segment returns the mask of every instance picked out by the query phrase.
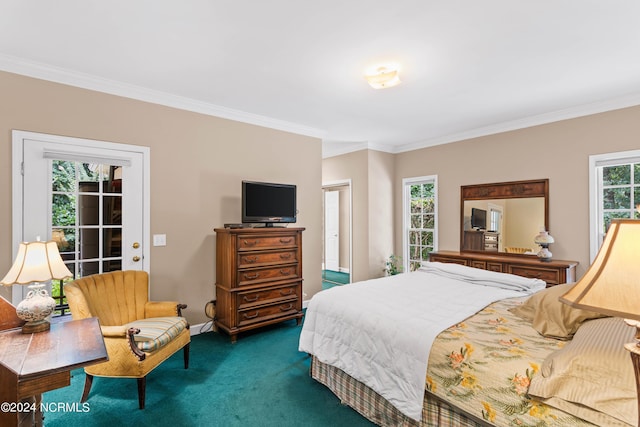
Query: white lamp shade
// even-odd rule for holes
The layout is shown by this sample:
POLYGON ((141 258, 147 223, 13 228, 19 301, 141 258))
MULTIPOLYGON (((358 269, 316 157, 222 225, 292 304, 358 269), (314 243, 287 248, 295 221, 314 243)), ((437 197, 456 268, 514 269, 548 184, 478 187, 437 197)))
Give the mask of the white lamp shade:
POLYGON ((0 282, 0 284, 7 286, 15 284, 25 285, 35 282, 44 282, 53 279, 62 279, 73 276, 63 261, 59 253, 56 242, 52 241, 45 242, 37 241, 28 243, 20 243, 17 256, 11 268, 4 278, 0 282))
POLYGON ((581 308, 619 317, 640 320, 640 220, 613 220, 606 235, 605 239, 594 261, 580 281, 559 299, 573 307, 581 308))
POLYGON ((547 231, 541 231, 534 239, 534 243, 541 245, 554 243, 554 238, 550 235, 549 235, 547 231))

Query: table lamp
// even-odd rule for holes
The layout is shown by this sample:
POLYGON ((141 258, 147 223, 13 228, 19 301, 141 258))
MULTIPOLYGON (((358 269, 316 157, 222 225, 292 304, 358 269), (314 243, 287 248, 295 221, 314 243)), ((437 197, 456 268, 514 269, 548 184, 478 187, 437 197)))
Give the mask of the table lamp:
POLYGON ((8 286, 16 284, 29 285, 29 291, 26 297, 16 308, 16 313, 19 318, 26 321, 22 329, 22 333, 32 333, 50 330, 50 324, 47 318, 55 309, 56 303, 54 299, 50 297, 43 283, 53 279, 58 280, 73 276, 64 263, 59 253, 56 242, 52 241, 44 242, 38 241, 27 243, 20 243, 17 256, 10 270, 0 282, 1 285, 8 286))
POLYGON ((534 243, 541 246, 541 250, 537 254, 537 255, 541 261, 546 261, 546 262, 550 261, 552 257, 552 253, 549 251, 548 246, 552 243, 554 243, 554 239, 548 232, 543 229, 534 239, 534 243))
POLYGON ((560 301, 574 307, 599 312, 613 316, 625 318, 625 323, 636 327, 636 343, 625 344, 625 348, 630 351, 636 377, 636 384, 638 392, 639 414, 640 419, 640 341, 640 303, 640 220, 626 219, 611 220, 612 221, 598 254, 586 273, 567 293, 560 297, 560 301))

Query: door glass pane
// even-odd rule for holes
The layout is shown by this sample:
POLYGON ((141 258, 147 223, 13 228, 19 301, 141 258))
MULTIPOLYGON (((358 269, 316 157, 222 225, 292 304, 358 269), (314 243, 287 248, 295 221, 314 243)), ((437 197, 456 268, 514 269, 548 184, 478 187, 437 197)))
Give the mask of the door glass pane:
POLYGON ((78 220, 80 225, 100 225, 100 220, 99 211, 100 197, 97 195, 88 195, 84 194, 78 196, 79 202, 78 204, 79 208, 79 216, 78 220))
POLYGON ((117 257, 121 256, 121 248, 122 228, 109 228, 103 230, 104 235, 103 242, 103 257, 117 257))
POLYGON ((52 160, 52 207, 51 236, 57 243, 63 259, 71 271, 75 273, 75 278, 102 272, 119 270, 122 265, 122 252, 121 248, 122 234, 122 167, 112 165, 52 160), (102 258, 108 258, 102 263, 102 258))
POLYGON ((118 195, 119 196, 105 196, 103 200, 103 225, 122 225, 121 206, 122 208, 122 196, 118 195))
POLYGON ((85 262, 79 263, 79 266, 78 277, 83 277, 99 273, 99 262, 95 261, 91 261, 93 262, 85 262))

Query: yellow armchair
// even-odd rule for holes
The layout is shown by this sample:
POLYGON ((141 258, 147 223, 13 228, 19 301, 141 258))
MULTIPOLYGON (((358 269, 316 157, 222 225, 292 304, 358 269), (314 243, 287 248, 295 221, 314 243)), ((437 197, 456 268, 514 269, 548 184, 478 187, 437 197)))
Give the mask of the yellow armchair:
POLYGON ((190 337, 189 326, 180 311, 187 306, 176 302, 148 302, 148 274, 143 271, 116 271, 108 273, 98 274, 81 278, 64 285, 64 289, 73 319, 95 317, 99 319, 109 359, 107 362, 85 367, 86 379, 81 401, 85 402, 88 397, 94 376, 111 377, 136 378, 138 383, 138 397, 140 409, 144 409, 145 403, 146 375, 165 360, 182 348, 184 352, 184 367, 188 369, 190 337))

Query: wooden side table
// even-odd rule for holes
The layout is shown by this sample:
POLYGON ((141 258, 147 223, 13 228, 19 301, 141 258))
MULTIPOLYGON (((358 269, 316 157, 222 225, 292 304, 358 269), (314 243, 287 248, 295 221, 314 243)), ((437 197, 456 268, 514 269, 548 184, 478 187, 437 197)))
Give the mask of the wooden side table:
POLYGON ((52 324, 50 331, 23 335, 20 328, 8 329, 0 332, 0 402, 3 406, 0 412, 0 425, 5 426, 42 425, 43 418, 41 413, 42 393, 70 385, 70 370, 109 360, 97 317, 73 321, 52 324), (29 412, 18 412, 17 410, 27 408, 36 409, 29 412))

